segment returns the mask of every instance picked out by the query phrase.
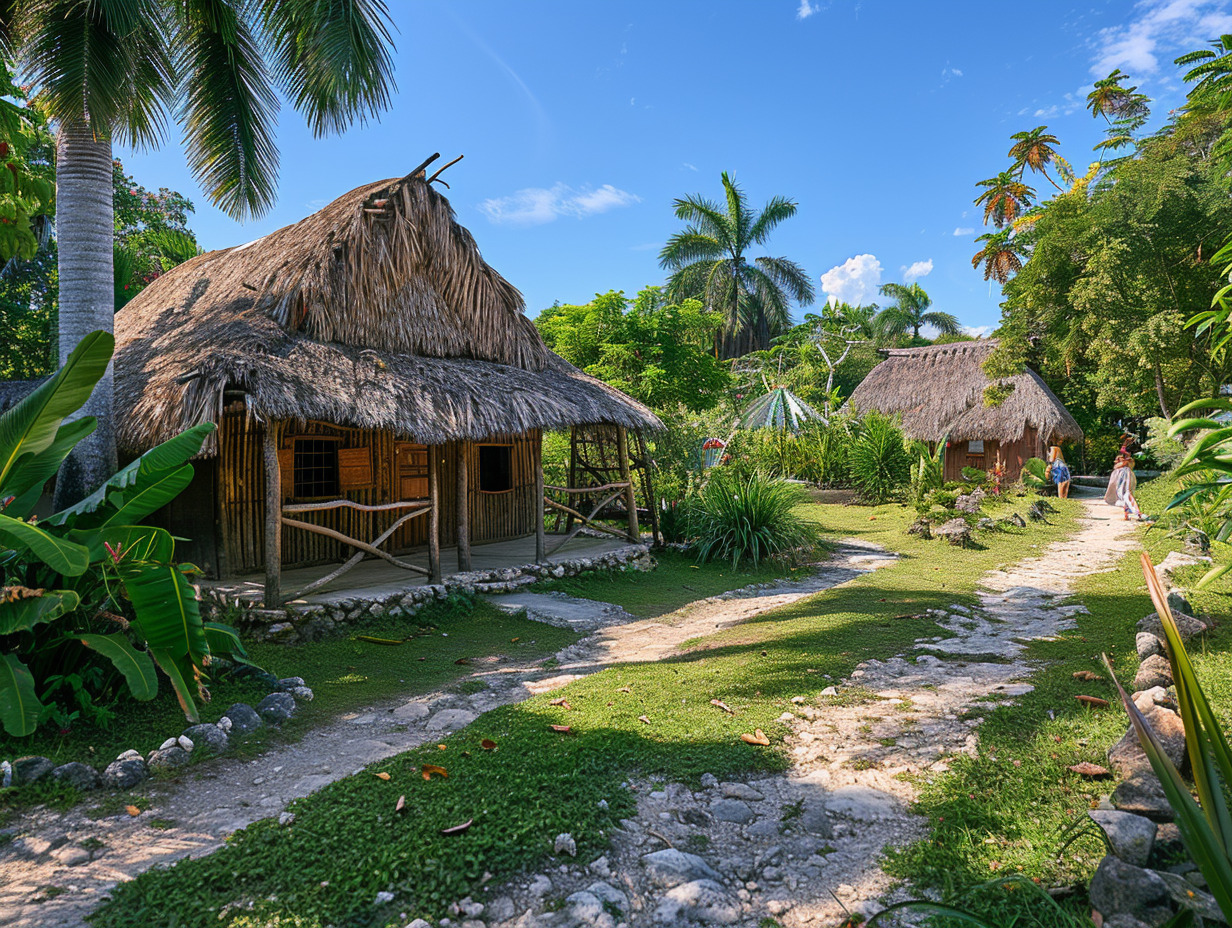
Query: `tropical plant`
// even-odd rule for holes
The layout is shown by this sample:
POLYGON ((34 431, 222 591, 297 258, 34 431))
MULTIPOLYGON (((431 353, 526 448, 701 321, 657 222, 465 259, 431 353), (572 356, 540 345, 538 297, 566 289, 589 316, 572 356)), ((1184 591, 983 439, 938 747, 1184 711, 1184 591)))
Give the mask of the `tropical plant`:
POLYGON ((1140 559, 1150 595, 1162 625, 1176 690, 1177 709, 1184 727, 1186 748, 1197 794, 1196 802, 1189 787, 1165 751, 1151 725, 1116 678, 1110 658, 1105 654, 1103 659, 1116 685, 1133 727, 1174 812, 1184 846, 1199 869, 1226 920, 1232 919, 1232 810, 1227 792, 1232 780, 1232 754, 1220 723, 1200 684, 1167 601, 1167 596, 1148 555, 1144 551, 1140 559))
POLYGON ((0 266, 14 258, 31 259, 37 250, 44 224, 42 219, 52 210, 53 188, 49 178, 49 166, 38 157, 47 136, 46 122, 38 109, 25 105, 25 94, 13 81, 9 63, 0 58, 0 160, 4 167, 0 177, 0 266))
POLYGON ((1068 167, 1055 148, 1059 143, 1057 137, 1047 131, 1047 126, 1040 126, 1031 130, 1018 132, 1011 136, 1013 143, 1007 155, 1014 161, 1020 179, 1028 168, 1043 175, 1058 191, 1063 190, 1047 172, 1048 165, 1055 163, 1064 171, 1068 171, 1068 167))
POLYGON ((1187 450, 1183 442, 1171 434, 1172 422, 1161 417, 1150 417, 1145 422, 1147 437, 1142 443, 1142 447, 1159 468, 1165 471, 1170 471, 1179 465, 1184 458, 1187 450))
POLYGON ((725 171, 721 176, 725 197, 725 206, 698 194, 673 201, 676 217, 689 223, 684 230, 671 236, 660 253, 660 266, 671 271, 667 287, 669 298, 676 301, 692 298, 701 300, 710 310, 722 313, 725 321, 719 342, 721 357, 732 358, 769 347, 772 337, 789 329, 791 304, 808 305, 814 301, 814 287, 801 266, 785 257, 760 256, 750 260, 746 254, 752 247, 764 245, 777 225, 796 214, 797 203, 780 196, 773 197, 758 213, 750 208, 747 197, 725 171))
POLYGON ((1020 474, 1020 482, 1029 489, 1040 491, 1048 486, 1047 473, 1047 463, 1040 458, 1032 457, 1025 462, 1020 474))
POLYGON ((755 565, 768 558, 786 555, 816 545, 819 536, 816 526, 800 518, 795 511, 801 496, 799 488, 756 472, 742 474, 731 468, 715 469, 702 491, 690 519, 700 561, 730 560, 736 569, 742 561, 751 560, 755 565))
POLYGON ((984 208, 983 222, 986 226, 991 221, 999 229, 1013 222, 1029 210, 1034 202, 1037 193, 1010 169, 1002 172, 993 177, 978 182, 977 186, 985 188, 973 203, 984 208))
POLYGON ((911 495, 917 507, 923 504, 926 496, 932 491, 941 489, 944 485, 944 456, 947 438, 943 437, 931 451, 927 443, 916 441, 912 443, 911 451, 916 457, 910 468, 910 483, 911 495))
MULTIPOLYGON (((334 0, 328 3, 269 0, 82 2, 75 0, 26 0, 6 6, 5 37, 35 87, 42 109, 58 123, 56 189, 60 265, 59 360, 64 363, 74 346, 91 331, 111 329, 113 278, 113 204, 98 191, 111 189, 113 140, 139 147, 158 145, 165 133, 170 109, 184 125, 189 166, 213 202, 236 218, 261 214, 273 203, 278 162, 274 133, 279 91, 301 112, 319 137, 386 109, 392 84, 391 42, 383 0, 334 0)), ((103 482, 116 466, 110 372, 91 396, 84 412, 97 418, 98 427, 74 452, 57 485, 58 501, 75 501, 103 482)))
MULTIPOLYGON (((1180 409, 1168 433, 1171 438, 1179 438, 1190 432, 1198 432, 1173 474, 1183 485, 1165 507, 1165 512, 1195 505, 1200 506, 1204 531, 1212 540, 1225 543, 1232 539, 1232 421, 1232 397, 1221 396, 1197 400, 1180 409), (1208 413, 1201 416, 1190 415, 1198 412, 1208 413)), ((1197 584, 1200 589, 1232 570, 1232 564, 1222 564, 1211 568, 1197 584)))
POLYGON ((196 699, 204 696, 205 669, 213 653, 243 660, 245 653, 234 631, 225 626, 202 621, 188 574, 194 569, 174 562, 174 539, 166 530, 138 524, 185 489, 194 475, 191 460, 214 425, 199 425, 158 446, 114 474, 89 497, 44 519, 32 515, 46 484, 72 449, 96 427, 92 417, 69 419, 83 405, 110 362, 114 343, 109 333, 97 332, 83 339, 60 370, 0 417, 0 564, 0 721, 9 735, 26 736, 57 709, 46 697, 70 676, 78 691, 85 676, 77 671, 93 657, 105 659, 134 699, 151 700, 159 689, 156 668, 168 677, 187 718, 197 721, 196 699))
POLYGON ((1026 254, 1026 250, 1020 242, 1015 240, 1014 229, 1003 229, 996 232, 983 234, 976 239, 977 243, 984 242, 982 249, 971 258, 973 268, 978 268, 982 262, 984 266, 984 281, 994 279, 1000 284, 1004 284, 1023 267, 1022 259, 1026 254))
POLYGON ((861 420, 849 454, 849 462, 852 482, 864 498, 873 503, 880 504, 894 497, 909 481, 912 459, 907 450, 902 432, 892 418, 879 413, 870 412, 861 420))
POLYGON ((1221 176, 1226 182, 1232 163, 1232 130, 1227 123, 1226 116, 1232 108, 1232 34, 1224 34, 1207 48, 1191 52, 1176 59, 1176 64, 1190 68, 1184 75, 1185 80, 1193 84, 1187 98, 1186 111, 1196 115, 1211 115, 1220 117, 1223 124, 1221 133, 1210 153, 1217 165, 1221 176))
POLYGON ((885 338, 898 338, 910 331, 914 339, 919 339, 921 328, 928 324, 944 334, 953 335, 961 333, 961 327, 957 318, 949 313, 930 310, 933 301, 918 283, 908 285, 888 283, 880 286, 880 293, 893 299, 894 303, 880 311, 875 318, 877 329, 885 338))

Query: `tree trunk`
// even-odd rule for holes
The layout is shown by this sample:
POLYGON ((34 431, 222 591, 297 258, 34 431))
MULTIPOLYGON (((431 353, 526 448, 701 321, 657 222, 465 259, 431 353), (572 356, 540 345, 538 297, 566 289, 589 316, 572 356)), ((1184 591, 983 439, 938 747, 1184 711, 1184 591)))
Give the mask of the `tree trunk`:
MULTIPOLYGON (((61 365, 84 336, 96 330, 113 331, 114 309, 113 250, 114 232, 111 140, 95 138, 89 126, 77 121, 61 124, 57 139, 56 225, 59 263, 58 356, 61 365)), ((59 470, 54 503, 58 510, 87 496, 117 470, 117 458, 113 414, 113 368, 109 365, 90 398, 74 417, 94 416, 98 423, 94 432, 76 446, 59 470)))
POLYGON ((1171 418, 1166 401, 1164 385, 1160 363, 1157 360, 1154 365, 1154 376, 1155 386, 1160 407, 1163 418, 1167 419, 1171 418))

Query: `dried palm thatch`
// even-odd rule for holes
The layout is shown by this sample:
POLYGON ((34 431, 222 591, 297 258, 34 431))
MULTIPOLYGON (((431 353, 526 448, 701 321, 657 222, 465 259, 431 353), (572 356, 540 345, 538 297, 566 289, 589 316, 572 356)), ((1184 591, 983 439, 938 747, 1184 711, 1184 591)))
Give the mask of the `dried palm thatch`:
POLYGON ((874 410, 902 416, 904 432, 911 438, 937 442, 945 436, 957 441, 981 440, 1018 441, 1028 427, 1035 428, 1044 440, 1052 442, 1082 439, 1083 431, 1062 403, 1034 371, 1029 370, 996 383, 1012 388, 1007 398, 996 407, 984 404, 985 389, 993 383, 981 367, 997 343, 993 339, 916 348, 883 350, 885 358, 854 391, 847 405, 858 411, 874 410))
POLYGON ((470 233, 457 223, 451 206, 419 175, 367 185, 342 196, 317 213, 248 244, 198 256, 155 280, 117 315, 115 368, 118 439, 122 452, 137 453, 196 423, 219 420, 225 403, 242 398, 249 413, 263 420, 320 420, 348 426, 390 429, 412 440, 430 443, 586 423, 607 423, 638 429, 661 427, 650 410, 551 353, 526 315, 520 292, 484 262, 470 233))

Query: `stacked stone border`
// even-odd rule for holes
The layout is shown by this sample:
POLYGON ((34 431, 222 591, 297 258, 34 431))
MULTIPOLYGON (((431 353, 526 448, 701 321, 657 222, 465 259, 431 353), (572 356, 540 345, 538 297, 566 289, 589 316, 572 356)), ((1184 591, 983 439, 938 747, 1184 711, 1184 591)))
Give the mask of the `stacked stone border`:
POLYGON ((604 554, 549 563, 455 574, 438 584, 413 586, 392 593, 368 594, 358 590, 349 598, 325 602, 292 601, 277 609, 262 608, 247 592, 222 585, 202 587, 200 593, 203 611, 236 625, 253 640, 299 643, 317 640, 345 633, 348 627, 387 614, 411 615, 433 602, 457 595, 507 593, 544 580, 572 577, 589 571, 627 569, 643 571, 654 569, 655 563, 647 544, 631 544, 604 554))

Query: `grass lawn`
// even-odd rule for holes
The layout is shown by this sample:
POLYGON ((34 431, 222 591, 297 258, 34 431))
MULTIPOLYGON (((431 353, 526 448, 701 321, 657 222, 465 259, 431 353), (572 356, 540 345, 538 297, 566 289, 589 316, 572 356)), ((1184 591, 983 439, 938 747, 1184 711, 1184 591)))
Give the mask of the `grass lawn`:
POLYGON ((790 576, 797 570, 809 568, 794 568, 781 562, 763 562, 756 567, 746 564, 735 570, 727 561, 699 564, 695 556, 672 550, 654 553, 659 566, 652 572, 628 570, 595 572, 571 578, 550 581, 534 586, 535 591, 556 590, 581 598, 612 603, 639 617, 655 618, 674 611, 692 602, 753 584, 790 576))
MULTIPOLYGON (((1065 769, 1081 761, 1105 763, 1106 750, 1127 731, 1128 721, 1108 680, 1085 683, 1073 678, 1074 671, 1087 670, 1106 675, 1098 657, 1108 652, 1123 683, 1130 684, 1137 667, 1134 639, 1137 620, 1153 611, 1141 572, 1137 550, 1126 555, 1115 571, 1089 576, 1078 585, 1075 596, 1092 614, 1076 616, 1078 629, 1059 641, 1034 643, 1029 656, 1049 662, 1031 678, 1036 689, 1012 706, 993 709, 979 728, 979 757, 956 759, 949 776, 934 779, 924 789, 918 808, 931 819, 931 838, 900 854, 892 863, 892 873, 952 893, 1009 873, 1022 873, 1047 885, 1074 885, 1081 889, 1070 905, 1075 916, 1084 914, 1086 881, 1105 852, 1102 841, 1091 832, 1060 853, 1064 830, 1114 787, 1113 781, 1086 781, 1065 769), (1081 692, 1113 701, 1113 708, 1091 711, 1072 698, 1081 692)), ((1217 711, 1232 720, 1232 625, 1221 624, 1195 650, 1195 664, 1217 711)), ((1039 902, 1022 893, 988 890, 965 901, 995 924, 1045 925, 1077 923, 1054 920, 1039 902)), ((1224 582, 1191 598, 1197 611, 1220 618, 1232 612, 1232 584, 1224 582)), ((1139 499, 1145 513, 1160 513, 1174 489, 1162 481, 1142 486, 1139 499)), ((1143 534, 1143 541, 1156 563, 1181 543, 1158 528, 1143 534)), ((1194 583, 1203 570, 1196 568, 1177 582, 1194 583)))
MULTIPOLYGON (((463 657, 502 656, 510 661, 527 662, 547 657, 576 640, 576 633, 502 613, 480 602, 472 609, 442 604, 405 618, 384 617, 355 628, 355 634, 409 640, 395 647, 341 637, 302 645, 249 644, 249 655, 256 663, 278 676, 302 676, 314 692, 314 701, 301 704, 296 719, 279 731, 265 730, 265 737, 253 737, 242 743, 241 750, 258 751, 271 740, 291 738, 336 714, 399 695, 411 696, 443 687, 472 673, 474 668, 454 663, 463 657)), ((39 753, 61 763, 79 759, 101 767, 129 747, 145 754, 188 725, 164 680, 163 692, 151 703, 124 702, 110 726, 79 725, 62 734, 44 729, 23 740, 0 735, 0 759, 39 753)), ((212 687, 212 700, 200 706, 202 721, 217 721, 237 700, 256 705, 269 691, 256 682, 239 682, 223 678, 212 687)), ((0 811, 43 801, 74 802, 82 797, 70 788, 41 783, 22 789, 0 789, 0 811)))
POLYGON ((556 834, 569 830, 577 840, 581 859, 590 860, 606 846, 608 833, 635 808, 625 784, 630 778, 657 775, 694 784, 707 771, 721 778, 786 767, 779 714, 792 709, 791 696, 814 694, 867 658, 894 655, 937 627, 928 619, 893 618, 970 599, 976 581, 985 571, 1023 556, 1070 531, 1077 505, 1070 503, 1052 524, 986 535, 982 547, 961 552, 938 541, 925 542, 904 533, 915 514, 910 509, 815 506, 808 510, 833 534, 877 541, 905 555, 898 564, 704 640, 675 659, 616 667, 575 682, 559 692, 495 710, 446 741, 399 755, 294 803, 295 824, 281 828, 269 820, 249 826, 213 855, 145 874, 119 887, 93 920, 97 927, 152 925, 318 928, 325 925, 382 926, 395 923, 400 912, 439 919, 448 903, 470 893, 482 899, 486 872, 492 885, 546 861, 556 834), (754 748, 738 738, 758 726, 770 734, 774 747, 754 748), (425 781, 419 771, 425 762, 445 766, 450 776, 425 781), (373 901, 381 890, 396 893, 393 903, 379 908, 373 901), (732 717, 708 705, 714 697, 738 710, 732 717), (464 834, 442 835, 440 829, 472 822, 464 834), (566 695, 572 710, 549 702, 566 695), (404 812, 394 813, 399 797, 405 797, 404 812), (571 727, 564 733, 551 730, 552 723, 571 727))

